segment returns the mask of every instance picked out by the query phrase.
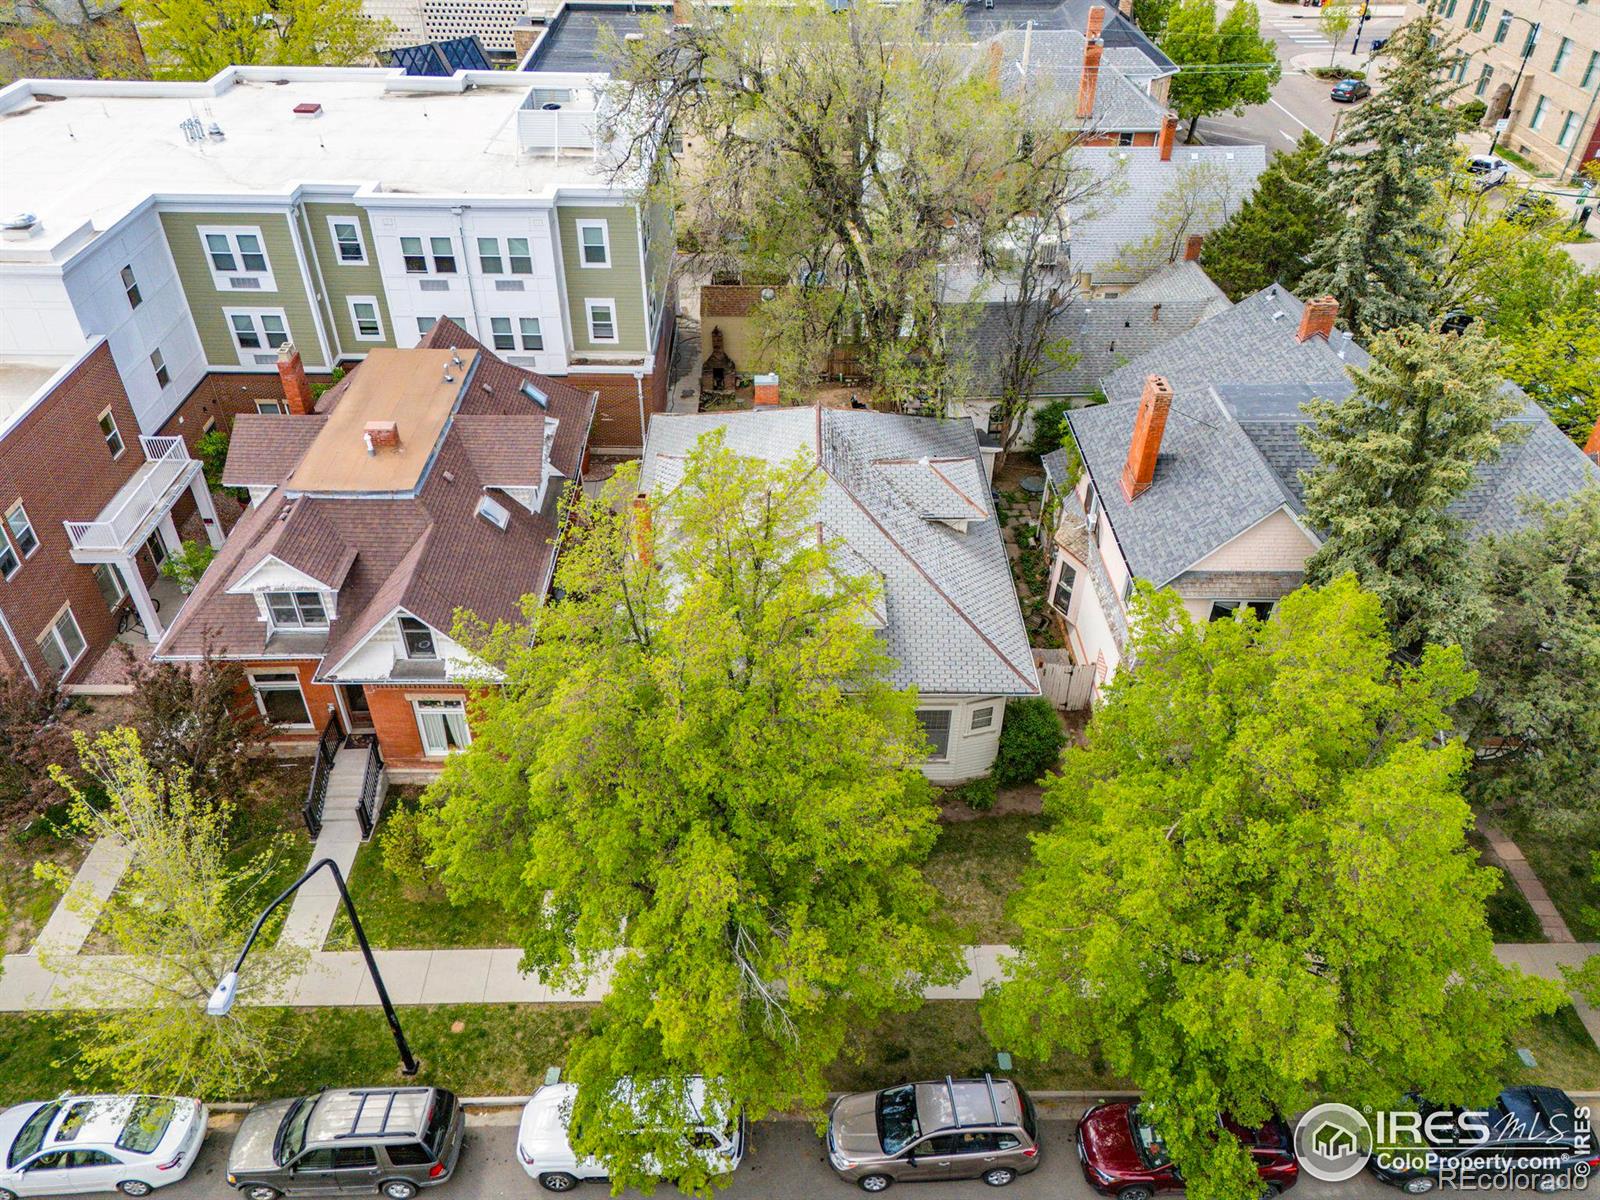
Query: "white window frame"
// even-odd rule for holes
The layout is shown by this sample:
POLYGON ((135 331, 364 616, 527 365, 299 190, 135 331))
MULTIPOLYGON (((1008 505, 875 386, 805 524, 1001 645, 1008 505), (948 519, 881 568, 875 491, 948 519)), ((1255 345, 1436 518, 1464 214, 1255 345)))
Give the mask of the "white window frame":
POLYGON ((349 267, 369 265, 369 257, 359 218, 346 216, 329 215, 327 219, 334 252, 335 265, 349 267), (339 225, 349 225, 354 229, 356 246, 360 249, 360 258, 347 259, 343 257, 341 240, 338 231, 339 225))
POLYGON ((618 344, 621 340, 615 300, 610 298, 586 298, 584 302, 589 342, 596 344, 618 344), (612 334, 608 339, 596 336, 594 314, 597 308, 605 308, 609 311, 612 334))
POLYGON ((254 362, 254 355, 276 354, 278 346, 273 346, 261 318, 266 317, 276 317, 282 324, 283 345, 292 341, 292 334, 285 310, 278 308, 254 307, 250 308, 228 307, 222 310, 226 326, 242 365, 259 365, 254 362), (248 347, 242 343, 239 332, 233 325, 235 315, 248 318, 260 342, 260 346, 248 347))
POLYGON ((415 318, 417 326, 419 340, 431 332, 433 328, 438 322, 439 318, 435 316, 419 316, 415 318))
POLYGON ((1539 132, 1549 108, 1548 97, 1539 94, 1530 118, 1528 128, 1532 131, 1539 132))
POLYGON ((489 318, 491 348, 498 353, 513 352, 517 349, 517 331, 513 323, 514 318, 507 316, 493 316, 489 318), (500 337, 506 338, 506 345, 500 344, 500 337), (498 322, 504 322, 503 330, 497 327, 498 322))
POLYGON ((171 374, 160 348, 155 347, 148 358, 159 388, 164 391, 171 384, 171 374))
POLYGON ((577 237, 580 267, 587 269, 610 269, 613 264, 609 239, 608 221, 603 219, 580 219, 575 222, 575 229, 577 237), (584 234, 587 229, 599 229, 602 236, 601 244, 606 258, 601 262, 588 262, 584 234))
POLYGON ((261 715, 273 729, 288 730, 315 729, 315 725, 298 671, 291 666, 281 670, 248 672, 247 676, 253 697, 261 715), (277 724, 272 721, 261 695, 262 691, 288 691, 292 688, 287 681, 275 679, 268 681, 264 690, 257 676, 288 675, 293 677, 292 689, 299 695, 307 716, 306 723, 289 723, 277 724))
POLYGON ((236 295, 246 291, 268 293, 277 291, 274 272, 261 228, 256 226, 220 226, 211 225, 196 227, 203 255, 216 289, 223 294, 236 295), (227 239, 236 267, 234 271, 224 271, 217 268, 212 258, 212 250, 208 240, 209 235, 220 235, 227 239), (255 237, 260 248, 260 254, 267 267, 261 271, 245 270, 243 254, 239 247, 238 238, 241 234, 255 237), (229 281, 236 278, 253 278, 259 282, 257 288, 241 289, 233 287, 229 281))
POLYGON ((386 340, 385 329, 377 296, 367 295, 346 297, 354 337, 356 341, 381 343, 386 340), (377 326, 376 335, 366 335, 361 332, 360 319, 356 312, 356 304, 370 304, 373 311, 373 318, 377 326))
POLYGON ((59 669, 63 679, 87 653, 88 649, 87 641, 69 603, 64 605, 54 616, 36 641, 36 645, 42 648, 47 641, 53 642, 65 665, 59 669), (66 646, 60 635, 59 628, 64 620, 70 622, 80 644, 77 654, 68 656, 66 646))
POLYGON ((313 588, 299 588, 275 589, 261 592, 262 605, 269 627, 274 631, 322 633, 328 629, 336 615, 330 594, 313 588), (274 596, 288 596, 296 614, 297 624, 281 624, 274 613, 270 599, 274 596), (319 623, 307 623, 299 597, 306 594, 316 595, 323 612, 323 621, 319 623))
POLYGON ((8 537, 0 533, 0 580, 10 581, 20 570, 22 561, 8 537))
POLYGON ((285 408, 283 402, 271 399, 256 398, 253 402, 257 415, 285 415, 285 408))
POLYGON ((437 631, 423 621, 408 614, 402 613, 396 618, 396 630, 399 638, 401 655, 406 661, 438 661, 440 657, 437 631), (430 654, 413 654, 407 638, 407 628, 406 624, 408 620, 422 626, 432 644, 434 651, 430 654))
POLYGON ((461 721, 461 728, 465 735, 461 748, 465 748, 472 743, 472 732, 469 725, 464 700, 446 697, 413 697, 411 703, 424 755, 430 758, 444 758, 453 752, 448 745, 437 748, 430 740, 423 716, 425 709, 437 712, 450 711, 454 716, 458 711, 461 721))
POLYGON ((137 309, 143 302, 142 291, 139 285, 136 273, 130 263, 124 265, 119 272, 119 279, 123 287, 125 295, 130 305, 130 310, 137 309))
POLYGON ((112 408, 108 406, 97 416, 97 426, 102 434, 106 447, 110 450, 113 437, 115 438, 117 447, 111 454, 112 461, 118 461, 126 451, 126 445, 116 421, 115 414, 112 408), (103 423, 108 420, 112 423, 109 433, 104 427, 103 423))
POLYGON ((936 763, 948 762, 950 758, 950 745, 955 726, 954 716, 956 711, 952 708, 941 706, 932 706, 916 710, 919 718, 919 728, 923 728, 920 718, 922 713, 941 713, 945 715, 948 723, 945 732, 945 747, 942 753, 935 748, 928 756, 926 761, 936 763))
POLYGON ((542 352, 545 348, 542 327, 542 320, 538 317, 524 317, 517 318, 518 344, 523 351, 542 352), (530 335, 526 326, 529 321, 533 322, 534 332, 530 335), (529 345, 530 338, 538 343, 535 345, 529 345))
POLYGON ((32 557, 40 549, 41 541, 20 497, 15 503, 7 508, 4 515, 7 533, 24 561, 32 557), (13 517, 18 514, 21 516, 23 524, 32 538, 33 546, 25 551, 21 551, 21 537, 13 523, 13 517))
POLYGON ((997 727, 997 711, 999 707, 999 702, 991 702, 973 708, 969 714, 968 735, 981 735, 993 733, 997 727), (986 715, 985 724, 978 724, 980 715, 986 715))
POLYGON ((1565 149, 1571 147, 1577 127, 1578 119, 1576 113, 1569 110, 1565 116, 1560 130, 1557 136, 1557 145, 1565 149))

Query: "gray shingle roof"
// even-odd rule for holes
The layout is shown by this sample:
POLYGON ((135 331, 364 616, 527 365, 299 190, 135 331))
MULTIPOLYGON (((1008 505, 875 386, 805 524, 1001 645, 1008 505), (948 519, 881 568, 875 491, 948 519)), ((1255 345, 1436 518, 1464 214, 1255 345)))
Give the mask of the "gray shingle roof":
POLYGON ((1163 199, 1193 167, 1204 169, 1217 201, 1213 217, 1193 222, 1188 233, 1208 234, 1223 223, 1227 211, 1244 201, 1267 163, 1264 146, 1178 146, 1169 161, 1162 162, 1157 147, 1085 147, 1078 152, 1078 162, 1106 182, 1101 192, 1071 216, 1069 248, 1074 268, 1092 273, 1096 283, 1134 282, 1155 269, 1125 269, 1114 267, 1127 248, 1147 236, 1155 227, 1163 199))
POLYGON ((1041 456, 1041 463, 1047 481, 1052 489, 1060 489, 1066 484, 1068 473, 1068 457, 1065 449, 1058 448, 1041 456))
MULTIPOLYGON (((1075 123, 1086 38, 1080 30, 1024 31, 1013 30, 999 33, 981 47, 980 63, 990 44, 999 44, 1004 55, 1001 74, 1002 91, 1010 97, 1026 91, 1029 102, 1039 111, 1060 115, 1066 122, 1075 123)), ((1096 78, 1095 99, 1089 127, 1108 132, 1153 132, 1160 129, 1166 108, 1148 94, 1148 80, 1154 76, 1147 61, 1135 51, 1125 50, 1103 55, 1096 78)))
POLYGON ((1198 262, 1181 259, 1160 268, 1124 292, 1120 298, 1124 301, 1143 301, 1147 303, 1195 300, 1204 300, 1207 304, 1205 318, 1217 315, 1231 307, 1231 302, 1223 291, 1211 279, 1198 262))
POLYGON ((1109 56, 1114 50, 1135 53, 1149 64, 1149 69, 1161 74, 1173 74, 1178 68, 1137 25, 1121 13, 1115 3, 1106 3, 1102 0, 993 0, 992 7, 981 0, 964 0, 964 14, 968 28, 975 36, 985 37, 1007 29, 1020 29, 1032 21, 1035 31, 1072 30, 1082 33, 1086 28, 1089 9, 1098 3, 1106 9, 1102 35, 1109 56))
POLYGON ((992 515, 970 520, 964 532, 918 515, 880 464, 888 460, 964 460, 963 477, 984 479, 976 435, 970 421, 932 419, 866 411, 820 410, 809 408, 785 408, 771 411, 657 416, 651 423, 642 472, 642 487, 671 487, 681 476, 681 461, 702 433, 721 428, 734 452, 775 462, 789 461, 799 451, 820 461, 827 478, 817 516, 824 527, 844 538, 853 554, 883 578, 885 586, 884 648, 898 663, 890 678, 898 686, 915 685, 924 694, 1035 694, 1039 686, 997 522, 992 515))
MULTIPOLYGON (((1300 473, 1317 465, 1298 435, 1307 419, 1300 407, 1313 396, 1340 401, 1354 390, 1346 368, 1369 363, 1366 352, 1338 332, 1332 340, 1295 340, 1304 303, 1281 288, 1267 288, 1111 374, 1102 383, 1110 404, 1069 412, 1069 422, 1121 548, 1135 574, 1160 586, 1281 507, 1302 513, 1300 473), (1165 377, 1175 393, 1151 487, 1130 504, 1119 483, 1145 378, 1153 373, 1165 377)), ((1452 508, 1473 536, 1510 531, 1524 523, 1521 500, 1529 495, 1553 502, 1570 495, 1600 473, 1531 400, 1513 420, 1528 429, 1524 439, 1479 471, 1474 487, 1452 508)))

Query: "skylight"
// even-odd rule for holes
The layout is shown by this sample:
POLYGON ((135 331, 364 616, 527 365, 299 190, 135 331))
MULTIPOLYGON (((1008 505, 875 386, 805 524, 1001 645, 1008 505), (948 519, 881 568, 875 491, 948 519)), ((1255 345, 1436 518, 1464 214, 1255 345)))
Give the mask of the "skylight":
POLYGON ((548 396, 530 381, 523 381, 520 388, 523 395, 530 399, 544 409, 548 409, 548 396))
POLYGON ((480 499, 475 513, 502 530, 508 528, 510 514, 508 510, 488 495, 484 495, 480 499))

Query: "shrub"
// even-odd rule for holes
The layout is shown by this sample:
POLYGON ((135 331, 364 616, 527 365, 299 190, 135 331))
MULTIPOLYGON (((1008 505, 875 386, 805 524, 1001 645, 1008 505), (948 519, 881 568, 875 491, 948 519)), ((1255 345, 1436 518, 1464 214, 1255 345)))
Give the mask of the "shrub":
POLYGON ((377 839, 383 867, 400 882, 402 892, 414 899, 428 892, 433 873, 426 860, 428 845, 422 829, 423 817, 416 801, 397 798, 385 818, 377 839))
POLYGON ((1474 98, 1460 105, 1457 110, 1464 127, 1470 128, 1475 127, 1482 122, 1487 112, 1487 105, 1483 100, 1474 98))
POLYGON ((229 447, 229 435, 218 427, 202 435, 196 442, 194 447, 196 456, 201 461, 205 478, 209 487, 213 490, 221 489, 223 472, 229 447))
POLYGON ((953 790, 953 796, 975 812, 987 812, 995 805, 997 791, 997 783, 991 774, 970 780, 953 790))
POLYGON ((1006 708, 993 775, 997 785, 1009 787, 1033 783, 1057 765, 1066 740, 1065 734, 1050 702, 1041 696, 1011 701, 1006 708))
POLYGON ((185 593, 191 592, 218 552, 206 539, 194 539, 183 542, 180 548, 165 559, 160 566, 161 574, 174 580, 185 593))
POLYGON ((52 775, 51 766, 72 767, 77 762, 64 721, 69 702, 60 690, 58 676, 43 676, 36 687, 21 670, 0 672, 0 818, 26 817, 44 812, 66 796, 52 775))
POLYGON ((1032 452, 1042 455, 1059 448, 1069 440, 1066 416, 1070 406, 1066 400, 1053 400, 1037 408, 1034 414, 1032 436, 1029 447, 1032 452))

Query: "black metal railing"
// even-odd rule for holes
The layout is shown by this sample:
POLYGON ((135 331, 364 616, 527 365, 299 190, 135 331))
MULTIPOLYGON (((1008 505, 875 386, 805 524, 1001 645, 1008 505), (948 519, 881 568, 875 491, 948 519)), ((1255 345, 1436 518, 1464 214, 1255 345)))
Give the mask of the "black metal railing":
POLYGON ((332 712, 323 730, 316 747, 311 778, 303 811, 303 817, 310 836, 314 840, 320 835, 326 792, 337 752, 344 739, 337 713, 332 712))
POLYGON ((377 821, 383 763, 375 735, 369 741, 361 793, 357 808, 357 817, 361 827, 363 840, 370 839, 377 821))

